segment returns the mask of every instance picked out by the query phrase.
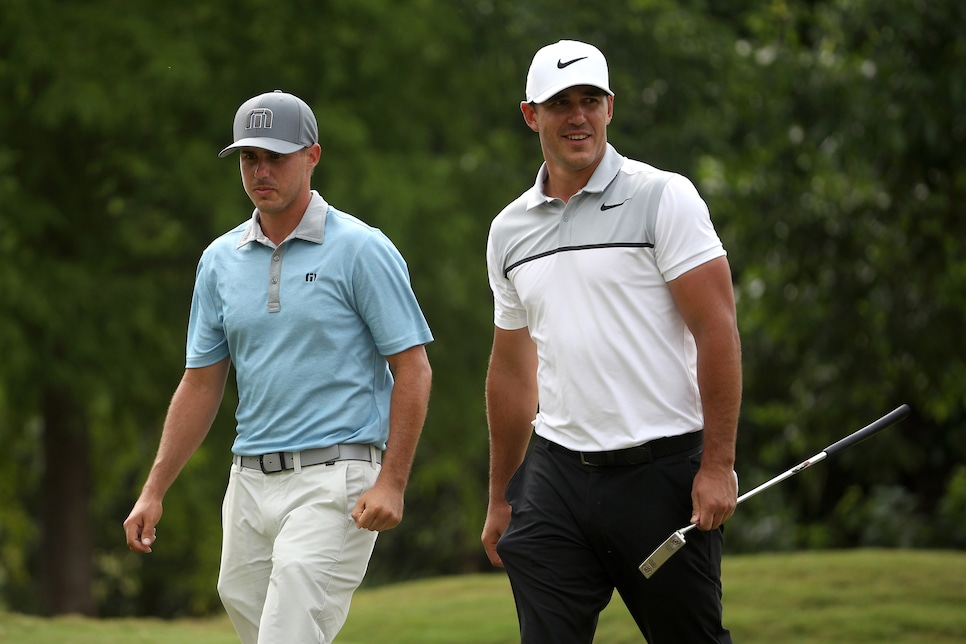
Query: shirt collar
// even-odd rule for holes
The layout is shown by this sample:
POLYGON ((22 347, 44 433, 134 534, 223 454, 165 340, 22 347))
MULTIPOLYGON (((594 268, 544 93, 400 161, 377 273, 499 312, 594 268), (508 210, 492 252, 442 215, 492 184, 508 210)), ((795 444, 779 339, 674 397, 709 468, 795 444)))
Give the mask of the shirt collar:
MULTIPOLYGON (((318 244, 322 244, 324 240, 324 229, 327 211, 329 206, 322 196, 316 190, 311 190, 312 196, 309 204, 299 223, 290 235, 283 242, 295 238, 318 244)), ((255 208, 235 248, 240 248, 252 242, 256 242, 274 248, 274 243, 265 236, 259 223, 259 211, 255 208)))
MULTIPOLYGON (((613 181, 623 164, 624 159, 611 144, 607 143, 603 158, 588 182, 577 194, 586 192, 595 193, 601 192, 613 181)), ((555 200, 544 193, 544 188, 548 175, 546 163, 544 161, 539 170, 534 185, 531 190, 527 205, 528 210, 545 203, 555 200)))

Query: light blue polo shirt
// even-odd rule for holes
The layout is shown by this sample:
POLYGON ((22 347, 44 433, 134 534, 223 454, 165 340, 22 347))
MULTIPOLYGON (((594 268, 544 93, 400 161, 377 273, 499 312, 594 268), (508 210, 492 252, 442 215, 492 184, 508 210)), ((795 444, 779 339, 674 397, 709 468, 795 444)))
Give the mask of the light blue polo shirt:
POLYGON ((380 231, 330 206, 316 191, 297 229, 277 247, 262 234, 255 212, 250 220, 216 239, 202 254, 197 270, 188 328, 186 359, 188 369, 212 365, 230 355, 235 368, 239 397, 236 413, 237 436, 231 451, 240 455, 302 450, 342 443, 374 444, 384 448, 388 435, 389 406, 393 380, 385 357, 431 341, 432 335, 413 292, 406 263, 391 241, 380 231))

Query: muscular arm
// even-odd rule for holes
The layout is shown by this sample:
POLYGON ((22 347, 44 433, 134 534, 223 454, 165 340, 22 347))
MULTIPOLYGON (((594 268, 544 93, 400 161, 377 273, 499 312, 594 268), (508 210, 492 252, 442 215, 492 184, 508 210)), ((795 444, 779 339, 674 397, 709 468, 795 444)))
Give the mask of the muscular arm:
POLYGON ((511 509, 505 498, 505 491, 510 478, 523 461, 532 431, 532 423, 538 404, 536 376, 537 366, 537 351, 527 328, 509 331, 495 327, 493 346, 486 381, 486 408, 490 439, 490 466, 489 501, 486 520, 481 539, 491 563, 498 566, 503 565, 496 551, 497 542, 509 523, 511 509))
POLYGON ((416 448, 426 416, 431 387, 432 373, 424 345, 417 345, 400 353, 387 357, 394 379, 390 406, 389 437, 380 473, 374 486, 360 496, 352 512, 352 516, 358 527, 376 531, 384 531, 397 526, 402 520, 404 505, 404 494, 409 478, 416 448))
POLYGON ((736 435, 742 388, 741 354, 730 268, 726 258, 720 257, 695 268, 668 284, 678 309, 695 339, 697 347, 697 375, 704 416, 704 452, 701 465, 692 489, 693 514, 691 522, 706 530, 717 528, 733 514, 736 505, 737 483, 734 473, 736 435))
POLYGON ((222 399, 231 359, 227 358, 211 366, 186 370, 169 406, 156 457, 140 495, 124 525, 128 547, 137 552, 150 552, 157 524, 161 517, 163 497, 191 456, 198 448, 207 434, 216 415, 222 399))

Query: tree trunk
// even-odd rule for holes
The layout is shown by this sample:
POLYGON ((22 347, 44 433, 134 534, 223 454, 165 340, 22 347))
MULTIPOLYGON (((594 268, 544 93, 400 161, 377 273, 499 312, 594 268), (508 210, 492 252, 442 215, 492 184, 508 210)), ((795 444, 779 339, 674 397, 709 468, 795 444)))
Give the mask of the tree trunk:
POLYGON ((40 603, 44 612, 51 615, 72 613, 91 615, 95 613, 92 592, 92 563, 93 543, 89 503, 91 484, 88 432, 81 410, 69 392, 49 389, 44 397, 45 430, 43 434, 45 465, 42 509, 41 596, 40 603))

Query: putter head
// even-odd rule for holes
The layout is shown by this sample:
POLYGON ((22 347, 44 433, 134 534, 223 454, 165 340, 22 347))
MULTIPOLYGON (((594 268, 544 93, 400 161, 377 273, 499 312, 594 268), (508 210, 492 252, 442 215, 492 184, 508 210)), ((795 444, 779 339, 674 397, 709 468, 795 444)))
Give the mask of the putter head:
POLYGON ((639 565, 639 570, 646 578, 650 578, 658 568, 662 565, 686 543, 683 531, 678 530, 671 535, 643 562, 639 565))

